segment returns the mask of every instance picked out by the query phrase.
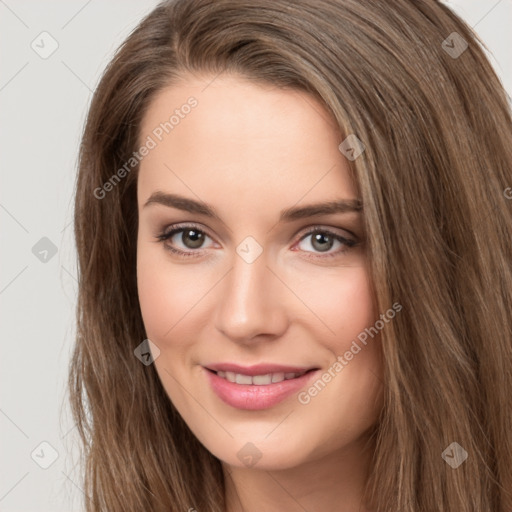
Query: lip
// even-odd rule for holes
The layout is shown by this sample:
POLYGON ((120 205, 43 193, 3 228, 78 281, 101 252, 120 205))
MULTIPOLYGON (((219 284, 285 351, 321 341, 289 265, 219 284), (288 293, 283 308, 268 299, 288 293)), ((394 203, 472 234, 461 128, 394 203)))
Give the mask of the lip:
POLYGON ((304 366, 300 367, 294 366, 280 365, 263 363, 245 367, 240 365, 229 363, 219 363, 217 364, 212 364, 204 365, 205 368, 216 372, 219 371, 227 371, 251 376, 282 372, 285 373, 300 373, 315 369, 318 367, 310 366, 304 366))
POLYGON ((221 365, 211 365, 203 368, 210 385, 215 394, 225 403, 235 408, 243 410, 261 410, 268 409, 278 404, 304 387, 318 374, 319 370, 276 365, 258 365, 246 368, 237 365, 225 364, 221 365), (261 374, 277 372, 297 373, 305 370, 308 371, 299 377, 265 385, 249 385, 232 383, 227 380, 216 375, 213 366, 219 369, 215 371, 232 371, 236 373, 243 373, 250 376, 261 374))

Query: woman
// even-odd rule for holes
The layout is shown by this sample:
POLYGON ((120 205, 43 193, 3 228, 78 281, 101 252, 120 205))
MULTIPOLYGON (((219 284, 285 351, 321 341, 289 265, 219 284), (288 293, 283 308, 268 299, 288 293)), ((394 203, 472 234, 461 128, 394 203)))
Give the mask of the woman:
POLYGON ((512 291, 511 114, 504 91, 470 28, 438 1, 314 0, 177 0, 160 4, 125 41, 108 67, 94 95, 83 136, 76 193, 75 227, 80 273, 77 340, 70 373, 71 402, 84 446, 86 510, 308 511, 509 511, 512 507, 512 291))

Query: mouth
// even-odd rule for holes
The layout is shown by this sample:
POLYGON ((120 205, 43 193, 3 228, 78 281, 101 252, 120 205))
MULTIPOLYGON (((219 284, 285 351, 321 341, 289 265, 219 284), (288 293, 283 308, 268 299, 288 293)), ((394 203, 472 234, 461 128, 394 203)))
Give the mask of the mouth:
POLYGON ((251 375, 229 371, 215 371, 207 368, 208 371, 215 373, 218 377, 226 380, 229 382, 242 385, 250 385, 263 386, 281 382, 287 380, 296 379, 316 369, 305 370, 298 372, 277 372, 255 375, 251 375))
POLYGON ((213 392, 225 403, 237 409, 248 410, 257 410, 268 409, 275 406, 303 388, 318 374, 319 368, 265 367, 259 370, 255 367, 247 368, 242 371, 232 365, 223 365, 224 368, 203 367, 208 381, 213 392), (226 366, 231 366, 227 370, 226 366))

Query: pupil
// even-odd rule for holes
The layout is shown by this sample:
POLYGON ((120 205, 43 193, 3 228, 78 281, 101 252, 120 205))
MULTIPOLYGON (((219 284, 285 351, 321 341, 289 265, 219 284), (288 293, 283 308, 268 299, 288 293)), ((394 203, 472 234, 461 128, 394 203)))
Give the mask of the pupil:
POLYGON ((313 238, 313 240, 312 244, 315 248, 316 249, 320 251, 328 251, 332 246, 333 241, 329 239, 329 235, 328 235, 321 233, 316 233, 313 238), (327 239, 327 247, 325 243, 325 242, 327 239), (319 246, 315 245, 320 242, 319 246))
MULTIPOLYGON (((203 235, 201 232, 194 230, 189 230, 183 233, 182 240, 189 248, 197 248, 201 246, 203 239, 203 235), (188 238, 190 243, 185 243, 186 238, 188 238)), ((332 246, 333 241, 330 238, 330 236, 322 233, 316 233, 313 238, 313 245, 317 250, 322 251, 328 251, 332 246)))
POLYGON ((184 244, 190 248, 197 248, 201 246, 203 239, 203 234, 195 230, 188 230, 183 233, 183 237, 182 237, 184 244), (186 240, 187 236, 191 242, 187 244, 186 240))

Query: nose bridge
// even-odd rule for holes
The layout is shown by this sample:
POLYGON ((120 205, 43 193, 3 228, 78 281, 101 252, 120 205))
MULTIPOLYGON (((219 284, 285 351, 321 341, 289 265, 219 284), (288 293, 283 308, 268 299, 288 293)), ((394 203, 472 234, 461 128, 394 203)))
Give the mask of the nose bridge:
POLYGON ((285 316, 282 306, 279 302, 279 292, 275 276, 267 267, 268 263, 265 251, 255 255, 255 247, 250 245, 250 242, 242 242, 233 256, 232 268, 224 280, 219 299, 216 318, 217 328, 226 336, 236 341, 247 341, 259 334, 277 334, 285 325, 285 316))

